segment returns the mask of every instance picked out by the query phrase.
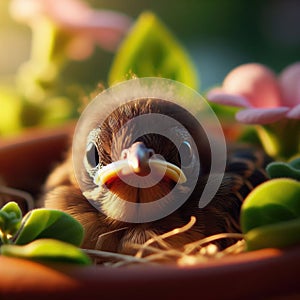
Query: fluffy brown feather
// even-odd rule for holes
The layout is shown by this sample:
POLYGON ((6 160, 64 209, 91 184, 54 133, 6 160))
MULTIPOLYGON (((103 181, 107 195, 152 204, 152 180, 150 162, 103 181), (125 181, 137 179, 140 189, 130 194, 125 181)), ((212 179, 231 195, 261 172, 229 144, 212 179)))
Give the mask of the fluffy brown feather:
MULTIPOLYGON (((83 195, 75 178, 72 162, 71 152, 69 152, 64 162, 57 167, 50 175, 45 185, 42 202, 45 207, 59 209, 69 213, 81 223, 85 230, 85 237, 82 247, 124 253, 132 253, 133 249, 129 246, 133 243, 141 244, 156 234, 161 234, 186 224, 192 215, 196 217, 196 223, 189 231, 167 239, 171 247, 180 248, 185 244, 217 233, 226 232, 240 232, 239 219, 240 208, 243 200, 254 187, 267 179, 263 167, 266 162, 264 153, 258 150, 254 150, 247 147, 229 150, 226 171, 223 181, 217 193, 213 199, 206 207, 199 209, 198 204, 199 198, 205 185, 210 168, 210 154, 208 140, 198 122, 186 111, 180 107, 171 103, 162 102, 158 99, 142 99, 138 101, 127 103, 111 114, 101 126, 101 130, 96 131, 94 139, 98 145, 99 159, 102 164, 106 165, 117 159, 120 155, 121 151, 132 143, 131 133, 124 131, 120 136, 114 153, 110 152, 113 134, 121 129, 127 121, 139 115, 151 113, 159 113, 172 117, 184 125, 196 142, 198 152, 201 159, 201 174, 196 174, 199 178, 195 189, 187 201, 178 209, 162 219, 147 223, 137 224, 127 223, 111 219, 100 212, 91 205, 83 195)), ((174 145, 162 136, 148 134, 140 139, 148 146, 152 148, 167 160, 175 164, 179 164, 174 145)), ((217 243, 222 249, 234 242, 230 240, 224 240, 217 243)), ((89 175, 86 171, 83 175, 86 182, 92 182, 89 175)), ((90 130, 100 128, 96 120, 90 130)), ((108 193, 102 197, 111 197, 108 193)), ((82 136, 83 141, 87 138, 82 136)))

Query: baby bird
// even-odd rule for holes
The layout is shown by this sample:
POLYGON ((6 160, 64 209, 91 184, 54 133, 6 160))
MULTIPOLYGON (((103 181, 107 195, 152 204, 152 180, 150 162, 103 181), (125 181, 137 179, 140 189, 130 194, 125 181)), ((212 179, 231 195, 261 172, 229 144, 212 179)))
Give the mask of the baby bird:
MULTIPOLYGON (((264 169, 266 161, 263 151, 246 147, 229 149, 224 177, 218 191, 205 207, 199 209, 199 199, 208 180, 208 175, 211 169, 212 160, 209 141, 202 127, 192 114, 178 104, 156 98, 145 97, 124 103, 107 116, 101 124, 94 120, 86 125, 83 132, 87 132, 87 136, 80 136, 81 145, 73 151, 73 158, 80 157, 76 171, 76 160, 72 162, 72 151, 70 150, 64 162, 57 166, 47 179, 42 200, 45 207, 63 210, 71 215, 84 226, 85 235, 82 247, 128 254, 133 253, 132 244, 142 244, 155 235, 159 235, 187 224, 192 216, 196 216, 196 222, 192 228, 185 232, 167 239, 170 246, 179 249, 185 244, 215 234, 225 232, 240 232, 239 217, 241 205, 244 199, 253 188, 267 179, 264 169), (146 132, 142 129, 156 124, 147 117, 155 115, 171 117, 175 122, 163 128, 163 134, 155 132, 146 132), (137 206, 146 207, 143 219, 136 219, 137 206), (130 123, 134 118, 145 116, 140 122, 130 123), (162 198, 167 199, 158 206, 152 206, 162 198), (177 203, 170 211, 166 211, 172 203, 177 203), (160 209, 165 213, 159 214, 160 209)), ((235 241, 226 239, 215 242, 221 250, 235 241)))

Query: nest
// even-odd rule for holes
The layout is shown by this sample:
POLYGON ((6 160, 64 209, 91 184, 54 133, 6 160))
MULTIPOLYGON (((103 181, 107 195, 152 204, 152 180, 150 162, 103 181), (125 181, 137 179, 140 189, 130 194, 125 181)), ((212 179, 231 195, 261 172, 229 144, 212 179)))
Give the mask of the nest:
MULTIPOLYGON (((117 267, 137 265, 156 265, 169 264, 181 266, 195 266, 206 262, 213 259, 220 259, 226 256, 238 254, 245 251, 245 242, 243 234, 239 233, 221 233, 204 238, 184 245, 182 249, 177 249, 168 244, 166 239, 178 235, 191 229, 196 221, 196 217, 192 216, 190 220, 187 224, 160 235, 154 235, 143 244, 133 244, 129 245, 135 254, 131 255, 105 251, 89 249, 82 249, 87 255, 91 257, 95 264, 106 266, 117 267), (222 250, 221 250, 213 243, 221 239, 237 239, 236 243, 222 250)), ((23 210, 29 211, 34 208, 34 201, 31 195, 21 190, 10 188, 0 184, 0 207, 6 203, 13 200, 17 202, 23 210)), ((113 234, 123 228, 117 230, 108 232, 103 235, 113 234)))
MULTIPOLYGON (((222 233, 210 236, 184 245, 181 250, 173 248, 165 241, 166 239, 180 234, 187 231, 192 228, 196 221, 196 217, 192 216, 189 222, 185 225, 160 235, 156 235, 152 237, 143 244, 131 244, 130 247, 135 251, 135 255, 128 255, 98 250, 84 249, 82 250, 93 259, 96 264, 101 264, 105 266, 117 267, 133 265, 155 265, 168 264, 180 266, 195 266, 206 262, 213 259, 220 259, 226 256, 238 254, 245 251, 245 241, 242 233, 222 233), (220 251, 218 247, 214 242, 221 239, 237 239, 237 242, 230 246, 220 251), (154 248, 153 244, 157 245, 154 248)), ((116 231, 112 231, 105 234, 112 234, 116 231)))

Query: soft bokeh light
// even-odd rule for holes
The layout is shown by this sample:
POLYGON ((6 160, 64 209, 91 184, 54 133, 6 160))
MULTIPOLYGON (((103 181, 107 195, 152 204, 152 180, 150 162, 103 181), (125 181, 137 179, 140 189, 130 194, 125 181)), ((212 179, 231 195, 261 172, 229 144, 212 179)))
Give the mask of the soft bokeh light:
MULTIPOLYGON (((285 66, 299 59, 300 47, 300 37, 297 24, 300 11, 300 2, 296 0, 278 1, 267 0, 261 1, 242 2, 237 0, 227 1, 218 0, 208 1, 201 1, 193 0, 188 2, 181 0, 173 2, 171 6, 169 1, 101 0, 103 1, 92 0, 84 2, 95 8, 113 9, 135 18, 144 10, 152 10, 162 19, 186 46, 192 55, 202 81, 201 85, 204 90, 220 83, 227 73, 233 68, 239 64, 256 61, 268 65, 277 72, 285 66)), ((0 74, 11 74, 17 69, 17 64, 22 62, 29 54, 29 47, 30 31, 9 19, 7 7, 10 0, 1 0, 1 24, 0 35, 2 48, 0 62, 0 74), (5 36, 2 32, 9 32, 5 36)), ((97 82, 106 79, 106 74, 113 56, 98 48, 92 59, 86 64, 75 62, 67 67, 66 71, 74 80, 80 80, 84 85, 93 86, 97 82)))
MULTIPOLYGON (((0 40, 1 46, 0 69, 0 92, 16 102, 9 109, 20 110, 23 117, 32 116, 41 110, 33 105, 27 103, 24 114, 24 105, 19 104, 25 94, 27 101, 36 103, 52 97, 52 102, 43 109, 52 110, 51 116, 58 115, 53 113, 54 103, 61 103, 66 115, 77 115, 66 99, 72 99, 77 107, 83 96, 93 93, 99 84, 105 87, 109 85, 108 76, 114 57, 112 50, 116 50, 125 29, 130 27, 130 20, 136 21, 141 13, 149 10, 158 16, 184 47, 191 58, 200 79, 200 92, 204 93, 215 86, 220 85, 227 73, 234 68, 245 63, 256 62, 266 65, 277 73, 285 67, 299 59, 300 47, 299 28, 297 22, 300 11, 300 2, 296 0, 276 1, 271 0, 244 2, 237 0, 225 1, 221 0, 205 1, 192 0, 188 2, 182 0, 171 2, 167 1, 105 0, 51 0, 0 0, 0 40), (41 15, 46 16, 56 25, 52 29, 50 25, 34 26, 41 15), (32 64, 32 53, 44 53, 43 63, 32 64), (22 89, 22 98, 15 97, 16 85, 22 89), (12 6, 22 5, 23 9, 10 11, 12 6), (44 44, 45 53, 38 46, 35 51, 34 46, 44 44), (42 35, 45 41, 36 43, 42 35), (109 25, 116 30, 108 30, 109 25), (106 27, 99 31, 99 26, 106 27), (123 16, 123 22, 119 17, 123 16), (59 2, 59 6, 54 3, 59 2), (57 26, 60 30, 56 31, 57 26)), ((41 118, 36 116, 28 124, 32 124, 41 118)), ((6 96, 6 104, 2 103, 2 107, 12 103, 6 96)), ((18 118, 14 115, 11 120, 18 118)))

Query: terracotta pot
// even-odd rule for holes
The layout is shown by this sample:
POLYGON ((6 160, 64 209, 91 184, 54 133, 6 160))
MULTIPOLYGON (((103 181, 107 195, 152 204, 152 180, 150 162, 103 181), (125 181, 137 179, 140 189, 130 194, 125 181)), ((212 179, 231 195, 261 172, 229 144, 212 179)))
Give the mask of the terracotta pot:
MULTIPOLYGON (((300 246, 285 250, 267 249, 237 255, 218 260, 213 260, 194 267, 182 268, 173 266, 112 268, 100 266, 82 267, 64 264, 48 264, 0 256, 0 299, 68 299, 174 299, 201 299, 300 299, 300 246)), ((71 134, 74 127, 72 124, 58 129, 46 129, 31 130, 16 138, 0 141, 0 176, 10 186, 23 189, 37 195, 41 185, 52 166, 60 160, 69 144, 71 134)))

